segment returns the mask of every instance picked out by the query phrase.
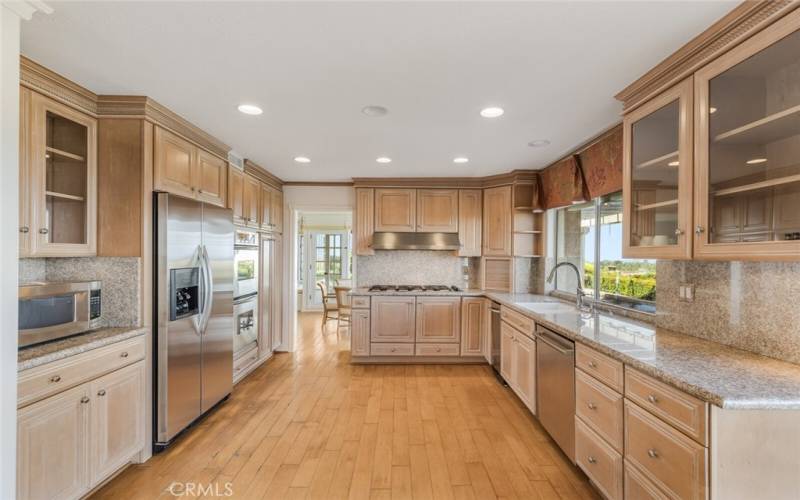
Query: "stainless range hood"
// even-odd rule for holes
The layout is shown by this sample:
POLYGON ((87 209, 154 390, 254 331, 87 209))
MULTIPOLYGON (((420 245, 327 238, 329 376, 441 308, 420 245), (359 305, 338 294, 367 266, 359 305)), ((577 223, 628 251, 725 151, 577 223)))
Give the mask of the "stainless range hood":
POLYGON ((372 248, 378 250, 460 250, 460 245, 457 233, 429 232, 374 232, 373 238, 372 248))

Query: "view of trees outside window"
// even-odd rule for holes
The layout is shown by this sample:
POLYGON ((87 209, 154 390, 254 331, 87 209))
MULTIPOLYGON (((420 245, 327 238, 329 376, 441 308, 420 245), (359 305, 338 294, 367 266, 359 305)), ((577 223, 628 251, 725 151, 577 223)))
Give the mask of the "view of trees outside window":
MULTIPOLYGON (((583 288, 587 296, 598 297, 601 301, 648 312, 655 312, 656 284, 656 261, 647 259, 626 259, 622 257, 622 193, 615 193, 588 203, 559 209, 557 216, 557 260, 573 262, 582 270, 583 288), (599 261, 599 281, 596 265, 599 261)), ((561 268, 557 275, 556 289, 575 294, 574 272, 561 268)))

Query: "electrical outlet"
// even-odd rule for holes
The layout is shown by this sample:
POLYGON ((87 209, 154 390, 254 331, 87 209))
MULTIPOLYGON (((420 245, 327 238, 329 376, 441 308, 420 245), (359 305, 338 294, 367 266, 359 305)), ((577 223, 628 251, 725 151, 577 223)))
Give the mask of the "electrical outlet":
POLYGON ((695 295, 695 284, 679 284, 679 300, 685 302, 693 302, 695 295))

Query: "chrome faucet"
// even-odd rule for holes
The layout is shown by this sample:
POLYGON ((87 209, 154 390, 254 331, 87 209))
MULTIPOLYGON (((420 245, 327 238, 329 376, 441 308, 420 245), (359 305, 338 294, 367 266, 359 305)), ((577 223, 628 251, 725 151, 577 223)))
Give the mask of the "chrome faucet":
POLYGON ((580 272, 577 266, 569 262, 560 262, 552 269, 547 278, 547 283, 552 283, 554 277, 558 268, 562 266, 567 266, 571 268, 575 271, 577 278, 576 303, 576 306, 579 311, 583 311, 583 305, 585 294, 582 289, 582 281, 580 272))

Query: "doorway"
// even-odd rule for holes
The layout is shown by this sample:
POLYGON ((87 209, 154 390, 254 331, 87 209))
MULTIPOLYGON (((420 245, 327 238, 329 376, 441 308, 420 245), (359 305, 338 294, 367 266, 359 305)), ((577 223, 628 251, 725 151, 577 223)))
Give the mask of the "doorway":
POLYGON ((322 283, 328 293, 329 304, 335 304, 334 286, 350 286, 353 281, 351 213, 321 213, 305 212, 300 214, 298 222, 298 267, 298 288, 300 296, 298 302, 301 311, 323 311, 323 296, 318 283, 322 283))

